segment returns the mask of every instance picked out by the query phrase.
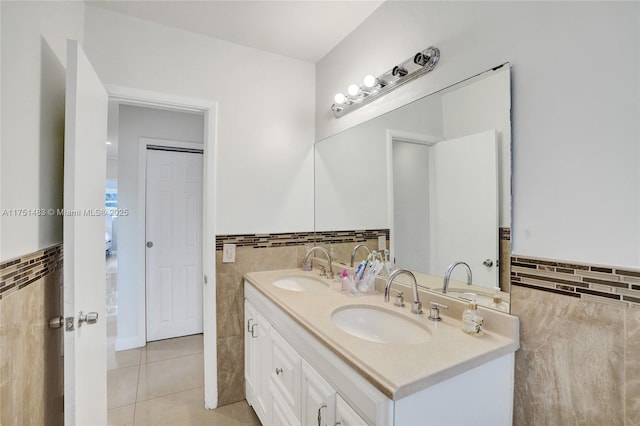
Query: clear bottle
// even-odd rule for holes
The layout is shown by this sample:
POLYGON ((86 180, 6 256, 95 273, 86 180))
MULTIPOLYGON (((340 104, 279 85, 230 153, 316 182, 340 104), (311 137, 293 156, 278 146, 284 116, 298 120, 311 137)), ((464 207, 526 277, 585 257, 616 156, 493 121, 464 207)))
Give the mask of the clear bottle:
POLYGON ((473 297, 467 308, 463 313, 462 317, 463 327, 463 331, 468 334, 473 335, 481 335, 484 333, 483 324, 483 317, 478 313, 477 308, 477 303, 475 297, 473 297))
POLYGON ((502 301, 502 297, 500 289, 497 285, 496 287, 494 287, 495 292, 493 297, 493 301, 489 306, 490 308, 498 310, 505 312, 508 312, 508 304, 502 301))

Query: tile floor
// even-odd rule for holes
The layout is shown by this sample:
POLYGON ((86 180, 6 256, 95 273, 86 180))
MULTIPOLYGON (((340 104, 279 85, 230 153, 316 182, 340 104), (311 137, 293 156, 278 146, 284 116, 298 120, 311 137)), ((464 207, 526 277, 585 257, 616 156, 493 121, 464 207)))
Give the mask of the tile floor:
POLYGON ((257 426, 261 424, 250 406, 244 401, 210 410, 204 409, 203 357, 202 334, 149 343, 143 348, 113 353, 108 359, 108 425, 188 425, 257 426))
POLYGON ((114 348, 116 336, 117 308, 117 284, 115 280, 115 256, 111 257, 107 273, 107 303, 111 308, 107 316, 107 342, 108 425, 165 425, 178 426, 201 425, 224 426, 258 426, 260 423, 252 408, 244 400, 209 411, 204 406, 203 338, 202 334, 148 343, 144 348, 115 352, 114 348))

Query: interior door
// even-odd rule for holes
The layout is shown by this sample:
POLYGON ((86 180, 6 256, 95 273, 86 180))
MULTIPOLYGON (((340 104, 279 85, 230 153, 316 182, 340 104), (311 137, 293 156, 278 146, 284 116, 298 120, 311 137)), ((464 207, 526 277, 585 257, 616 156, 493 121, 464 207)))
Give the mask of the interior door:
POLYGON ((199 333, 203 332, 202 264, 202 153, 169 151, 162 148, 147 149, 146 201, 147 275, 147 341, 151 341, 199 333))
MULTIPOLYGON (((431 226, 433 239, 431 248, 433 271, 438 271, 441 276, 445 274, 450 264, 459 261, 466 262, 472 269, 474 283, 492 287, 498 284, 498 178, 496 134, 494 130, 443 141, 435 145, 432 190, 433 221, 431 226)), ((464 268, 457 268, 451 278, 466 282, 466 273, 464 268)))
POLYGON ((64 338, 64 374, 65 390, 64 401, 65 425, 92 425, 107 424, 105 288, 105 249, 104 242, 105 222, 103 214, 105 204, 104 187, 106 172, 106 147, 108 95, 77 41, 69 40, 67 44, 67 63, 64 164, 64 204, 65 214, 63 220, 64 264, 64 315, 66 319, 64 338))

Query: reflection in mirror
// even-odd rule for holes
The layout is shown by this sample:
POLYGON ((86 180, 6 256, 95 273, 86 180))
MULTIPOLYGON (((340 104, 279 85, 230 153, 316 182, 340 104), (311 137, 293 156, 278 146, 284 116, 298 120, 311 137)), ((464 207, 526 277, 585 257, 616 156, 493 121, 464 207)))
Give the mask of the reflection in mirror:
MULTIPOLYGON (((508 293, 510 244, 511 186, 510 67, 505 64, 316 143, 315 150, 315 229, 318 234, 332 234, 331 248, 337 261, 346 265, 350 263, 353 247, 362 242, 374 251, 386 246, 397 267, 406 268, 418 273, 420 285, 442 292, 444 277, 450 265, 456 262, 466 262, 472 270, 473 286, 468 288, 465 268, 457 267, 451 272, 450 295, 465 297, 464 293, 470 291, 478 295, 479 303, 490 304, 496 285, 508 293), (350 234, 351 239, 339 239, 350 234)), ((362 249, 355 252, 355 261, 361 261, 368 253, 362 249)))

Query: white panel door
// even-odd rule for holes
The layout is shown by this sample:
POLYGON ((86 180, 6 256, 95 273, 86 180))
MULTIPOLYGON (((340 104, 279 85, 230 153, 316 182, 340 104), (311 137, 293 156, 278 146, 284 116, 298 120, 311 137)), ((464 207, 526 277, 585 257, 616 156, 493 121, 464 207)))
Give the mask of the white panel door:
POLYGON ((202 154, 147 149, 146 197, 147 281, 146 285, 147 341, 151 341, 199 333, 203 331, 202 267, 202 154))
POLYGON ((66 212, 63 220, 64 266, 64 316, 68 319, 73 317, 73 329, 64 333, 64 405, 65 425, 98 425, 107 423, 105 288, 105 248, 104 243, 105 221, 102 213, 105 207, 104 186, 106 175, 106 147, 108 95, 77 41, 69 40, 67 44, 67 63, 64 164, 64 208, 66 212), (81 321, 81 310, 83 315, 89 314, 86 321, 81 321))
MULTIPOLYGON (((433 239, 431 248, 433 271, 443 276, 451 263, 458 261, 466 262, 472 269, 474 284, 490 287, 496 286, 498 282, 498 177, 496 132, 493 130, 472 135, 443 141, 435 145, 432 190, 433 221, 431 226, 433 239), (482 263, 486 260, 490 260, 493 266, 486 266, 482 263)), ((464 268, 458 267, 452 277, 457 280, 466 281, 466 273, 464 268)))

